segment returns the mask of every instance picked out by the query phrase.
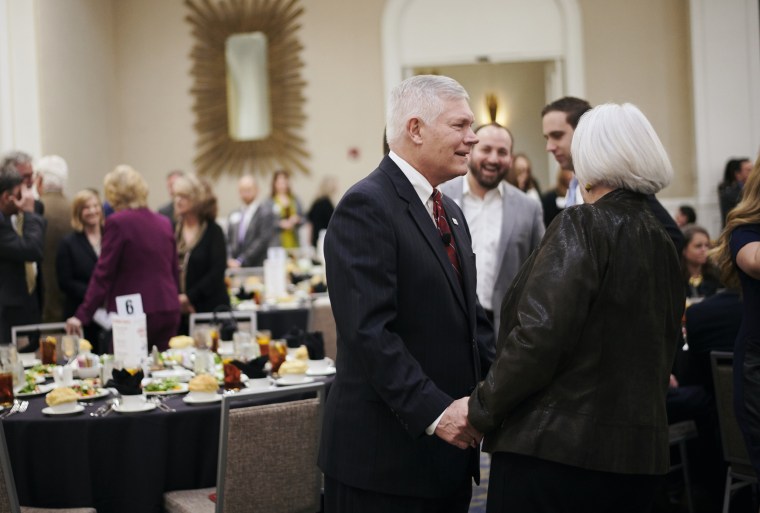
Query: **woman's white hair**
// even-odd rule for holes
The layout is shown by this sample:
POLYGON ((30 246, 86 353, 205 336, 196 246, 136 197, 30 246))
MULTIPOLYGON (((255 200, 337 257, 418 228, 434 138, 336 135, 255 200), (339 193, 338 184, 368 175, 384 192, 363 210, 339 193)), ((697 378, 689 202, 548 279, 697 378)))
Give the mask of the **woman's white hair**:
POLYGON ((393 145, 399 141, 405 131, 408 120, 412 118, 418 118, 427 123, 433 122, 443 111, 445 101, 462 99, 469 100, 469 96, 464 88, 455 80, 449 77, 433 75, 418 75, 406 79, 392 90, 389 99, 386 117, 386 137, 389 145, 393 145))
POLYGON ((628 103, 621 105, 609 103, 597 106, 582 116, 574 133, 571 148, 572 157, 577 178, 582 185, 602 184, 615 188, 621 188, 645 194, 656 193, 671 182, 673 171, 670 161, 662 144, 651 124, 637 107, 628 103))

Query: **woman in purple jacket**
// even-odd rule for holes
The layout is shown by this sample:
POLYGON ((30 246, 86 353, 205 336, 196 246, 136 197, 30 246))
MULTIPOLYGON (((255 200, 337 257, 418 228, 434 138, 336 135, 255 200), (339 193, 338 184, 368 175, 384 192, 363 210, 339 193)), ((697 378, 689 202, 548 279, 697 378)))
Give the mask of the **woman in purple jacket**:
POLYGON ((180 308, 178 298, 178 265, 176 245, 169 220, 147 208, 148 187, 140 174, 129 166, 119 165, 104 178, 105 196, 116 212, 108 217, 103 232, 101 254, 89 283, 84 300, 73 316, 66 321, 69 333, 81 333, 81 325, 89 322, 97 308, 105 306, 108 312, 116 311, 115 299, 119 296, 138 293, 142 296, 143 309, 146 315, 148 344, 157 346, 160 351, 168 348, 168 340, 177 333, 180 317, 180 308))

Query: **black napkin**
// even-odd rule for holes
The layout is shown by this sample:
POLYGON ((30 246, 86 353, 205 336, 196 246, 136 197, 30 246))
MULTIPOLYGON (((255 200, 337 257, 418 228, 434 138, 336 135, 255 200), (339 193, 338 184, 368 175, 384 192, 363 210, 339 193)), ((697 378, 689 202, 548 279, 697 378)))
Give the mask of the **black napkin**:
POLYGON ((108 381, 106 386, 115 388, 122 395, 137 395, 142 394, 141 382, 145 376, 141 368, 134 375, 125 369, 113 369, 112 374, 112 379, 108 381))
POLYGON ((322 332, 319 331, 315 332, 310 332, 305 335, 304 344, 306 346, 310 360, 320 360, 325 358, 324 341, 322 332))
POLYGON ((286 340, 287 346, 289 348, 297 348, 301 346, 306 344, 305 338, 307 334, 301 329, 297 327, 292 327, 282 338, 286 340))
POLYGON ((264 367, 269 359, 266 354, 248 362, 242 362, 238 360, 233 360, 231 363, 241 370, 242 373, 246 374, 249 378, 254 379, 264 378, 267 377, 264 367))

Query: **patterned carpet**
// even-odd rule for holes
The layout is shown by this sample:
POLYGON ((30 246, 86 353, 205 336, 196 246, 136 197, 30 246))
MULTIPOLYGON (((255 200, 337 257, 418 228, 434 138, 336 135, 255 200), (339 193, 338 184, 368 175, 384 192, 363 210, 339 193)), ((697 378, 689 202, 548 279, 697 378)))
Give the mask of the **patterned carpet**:
POLYGON ((486 509, 486 502, 488 485, 488 481, 490 465, 490 457, 487 453, 481 452, 480 466, 481 478, 480 486, 473 485, 472 499, 470 504, 469 513, 485 513, 486 509))

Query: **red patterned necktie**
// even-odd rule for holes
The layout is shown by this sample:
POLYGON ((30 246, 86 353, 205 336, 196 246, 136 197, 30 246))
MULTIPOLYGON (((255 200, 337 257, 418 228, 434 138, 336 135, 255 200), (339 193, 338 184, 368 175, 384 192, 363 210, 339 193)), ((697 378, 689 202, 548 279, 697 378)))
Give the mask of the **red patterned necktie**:
POLYGON ((461 286, 463 286, 463 282, 462 277, 459 259, 456 251, 455 242, 450 229, 442 203, 442 195, 440 191, 434 188, 432 197, 433 201, 433 216, 437 227, 441 236, 441 239, 446 248, 446 252, 461 286))

